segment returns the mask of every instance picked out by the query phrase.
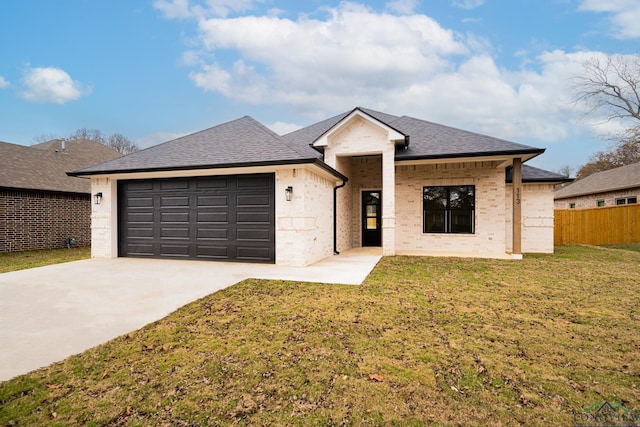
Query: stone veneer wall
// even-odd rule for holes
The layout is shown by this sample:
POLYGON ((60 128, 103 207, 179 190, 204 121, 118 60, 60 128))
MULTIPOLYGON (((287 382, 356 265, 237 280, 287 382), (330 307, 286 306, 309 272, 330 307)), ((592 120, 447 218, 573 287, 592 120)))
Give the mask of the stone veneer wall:
POLYGON ((67 247, 67 238, 71 237, 75 239, 76 246, 89 246, 91 242, 90 237, 90 223, 91 199, 89 194, 58 193, 23 190, 0 189, 0 252, 6 252, 51 249, 67 247))
POLYGON ((294 168, 287 170, 278 170, 276 174, 276 264, 301 267, 309 265, 333 254, 333 192, 334 182, 307 170, 294 168), (293 186, 292 200, 287 202, 284 197, 284 190, 289 186, 293 186))
POLYGON ((505 254, 505 185, 504 170, 496 167, 492 162, 475 162, 473 163, 456 163, 432 165, 396 165, 396 249, 398 253, 409 252, 415 253, 442 252, 468 252, 505 254), (476 196, 475 217, 475 234, 453 234, 423 233, 423 186, 448 186, 450 185, 475 185, 476 196))

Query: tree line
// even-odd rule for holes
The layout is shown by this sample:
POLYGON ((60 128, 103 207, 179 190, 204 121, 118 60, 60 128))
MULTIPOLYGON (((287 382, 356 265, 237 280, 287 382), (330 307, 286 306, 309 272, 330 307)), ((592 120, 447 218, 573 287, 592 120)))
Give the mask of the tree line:
POLYGON ((63 139, 71 141, 81 139, 95 141, 105 145, 115 150, 124 155, 138 151, 139 147, 135 143, 125 136, 123 134, 117 133, 107 136, 102 134, 101 130, 93 129, 81 128, 64 137, 53 134, 43 134, 34 138, 35 143, 39 143, 57 139, 63 139))

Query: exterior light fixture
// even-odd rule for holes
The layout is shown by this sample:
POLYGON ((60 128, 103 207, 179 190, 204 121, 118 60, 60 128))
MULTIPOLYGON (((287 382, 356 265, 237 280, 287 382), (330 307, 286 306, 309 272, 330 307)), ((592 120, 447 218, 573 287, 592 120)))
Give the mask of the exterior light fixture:
POLYGON ((101 204, 102 196, 103 198, 102 192, 99 192, 94 195, 94 200, 96 205, 100 205, 101 204))
POLYGON ((288 186, 285 190, 285 195, 286 201, 291 201, 292 199, 292 193, 293 189, 292 186, 288 186))

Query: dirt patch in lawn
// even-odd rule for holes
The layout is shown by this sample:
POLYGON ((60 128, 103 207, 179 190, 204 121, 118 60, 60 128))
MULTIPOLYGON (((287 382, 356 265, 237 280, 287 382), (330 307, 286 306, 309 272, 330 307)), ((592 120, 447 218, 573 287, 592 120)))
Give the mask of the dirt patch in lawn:
POLYGON ((404 257, 384 257, 362 286, 345 286, 258 280, 249 280, 185 306, 164 319, 64 361, 0 384, 0 424, 26 425, 481 425, 574 425, 574 417, 597 402, 612 401, 630 411, 640 408, 640 253, 624 250, 604 250, 586 247, 559 247, 555 255, 525 256, 524 261, 404 257))

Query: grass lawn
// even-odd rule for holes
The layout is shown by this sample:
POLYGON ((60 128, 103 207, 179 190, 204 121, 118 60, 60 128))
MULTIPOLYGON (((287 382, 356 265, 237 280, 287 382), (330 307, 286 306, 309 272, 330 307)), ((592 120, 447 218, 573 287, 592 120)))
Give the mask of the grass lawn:
POLYGON ((249 280, 187 305, 162 320, 56 364, 0 384, 0 425, 163 425, 172 426, 237 425, 574 425, 574 416, 597 402, 617 402, 630 411, 640 409, 640 252, 580 246, 558 247, 555 255, 526 255, 523 261, 404 257, 384 257, 361 287, 258 280, 249 280))
POLYGON ((2 273, 19 270, 72 261, 83 259, 90 258, 90 247, 81 247, 83 248, 58 249, 34 251, 14 252, 4 252, 0 253, 0 273, 2 273))

